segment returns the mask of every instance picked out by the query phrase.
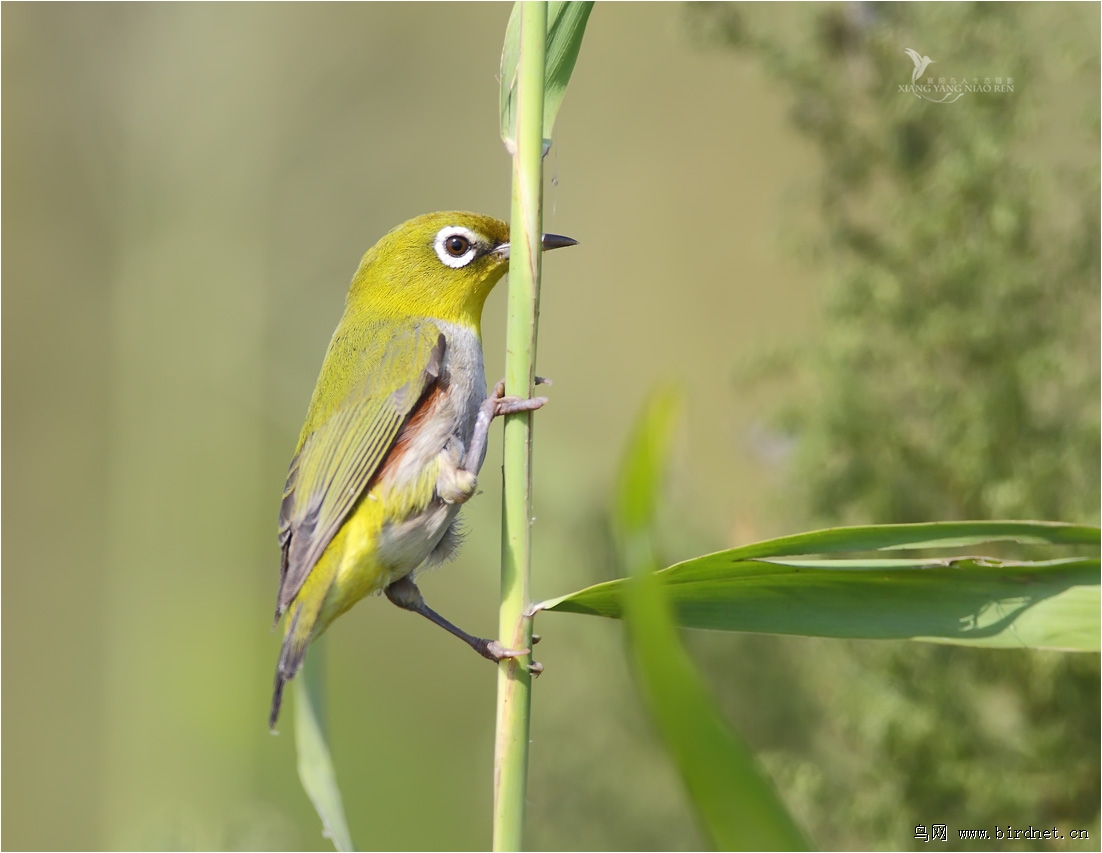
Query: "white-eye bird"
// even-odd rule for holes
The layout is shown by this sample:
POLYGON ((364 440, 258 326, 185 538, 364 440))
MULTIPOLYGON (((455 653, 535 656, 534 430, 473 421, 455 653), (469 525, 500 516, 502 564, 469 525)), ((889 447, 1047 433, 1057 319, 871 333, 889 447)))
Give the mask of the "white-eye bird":
MULTIPOLYGON (((286 632, 278 662, 269 723, 275 727, 284 687, 302 665, 309 642, 365 595, 382 591, 398 606, 417 612, 464 640, 482 656, 496 661, 529 653, 467 634, 427 607, 413 579, 416 570, 451 558, 458 546, 457 515, 462 504, 472 496, 485 454, 489 424, 498 415, 538 409, 547 400, 505 397, 502 384, 487 398, 480 330, 484 299, 509 268, 509 227, 504 221, 472 213, 444 212, 422 215, 393 229, 365 254, 351 282, 344 313, 330 343, 289 470, 280 513, 279 538, 282 554, 276 620, 287 614, 286 632)), ((544 250, 574 245, 574 239, 548 234, 541 239, 544 250)))

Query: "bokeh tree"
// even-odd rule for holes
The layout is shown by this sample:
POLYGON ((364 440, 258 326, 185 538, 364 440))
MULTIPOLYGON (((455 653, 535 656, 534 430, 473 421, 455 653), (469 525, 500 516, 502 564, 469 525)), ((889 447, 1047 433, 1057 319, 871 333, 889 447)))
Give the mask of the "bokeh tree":
MULTIPOLYGON (((822 336, 761 362, 752 375, 792 389, 770 426, 792 448, 787 489, 801 521, 833 523, 904 522, 972 518, 1036 518, 1097 523, 1099 515, 1099 146, 1097 9, 1070 9, 1054 17, 1036 7, 995 4, 858 4, 792 8, 781 18, 753 7, 695 4, 688 19, 699 39, 758 60, 791 97, 793 119, 821 159, 820 182, 808 195, 817 207, 817 230, 802 237, 810 259, 823 271, 826 319, 822 336), (905 47, 935 60, 921 76, 993 83, 992 92, 968 92, 953 102, 935 103, 910 92, 912 66, 905 47)), ((955 829, 1038 826, 1099 829, 1099 657, 869 643, 788 646, 782 657, 802 689, 793 693, 801 725, 814 731, 803 744, 783 739, 768 759, 817 843, 829 848, 922 846, 911 837, 916 824, 944 823, 955 829)), ((768 749, 769 721, 748 720, 768 749)), ((1068 841, 1028 843, 1060 849, 1068 841)), ((754 390, 743 374, 739 394, 754 390)))

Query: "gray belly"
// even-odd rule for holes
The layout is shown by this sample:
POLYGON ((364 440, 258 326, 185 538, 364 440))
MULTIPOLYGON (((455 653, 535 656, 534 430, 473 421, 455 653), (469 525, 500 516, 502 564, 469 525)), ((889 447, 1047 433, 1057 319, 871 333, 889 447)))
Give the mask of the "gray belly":
MULTIPOLYGON (((447 341, 440 379, 448 388, 447 401, 432 416, 432 426, 419 431, 395 472, 395 478, 400 482, 427 476, 442 465, 462 466, 466 461, 466 450, 470 443, 478 410, 486 396, 485 376, 480 341, 472 330, 452 324, 437 322, 447 341)), ((385 524, 379 538, 377 556, 380 562, 390 570, 390 583, 411 573, 424 563, 437 564, 452 556, 460 543, 457 527, 460 505, 446 503, 435 495, 423 510, 400 520, 385 524)), ((476 472, 480 469, 483 459, 478 459, 474 467, 476 472)))
POLYGON ((428 509, 401 522, 385 525, 381 533, 377 553, 380 562, 390 570, 390 582, 409 574, 426 562, 434 564, 449 558, 454 553, 457 534, 453 529, 458 521, 459 506, 434 501, 428 509))

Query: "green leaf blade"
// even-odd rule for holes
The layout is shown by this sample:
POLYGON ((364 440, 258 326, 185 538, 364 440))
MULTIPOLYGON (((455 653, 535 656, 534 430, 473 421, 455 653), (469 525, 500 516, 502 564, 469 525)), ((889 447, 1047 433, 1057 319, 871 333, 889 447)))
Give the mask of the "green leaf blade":
POLYGON ((620 561, 632 577, 624 582, 624 604, 630 653, 643 697, 686 787, 699 820, 717 849, 780 850, 807 849, 806 843, 767 780, 761 774, 749 750, 721 716, 682 644, 667 596, 671 588, 661 583, 654 571, 654 545, 651 540, 675 426, 683 405, 681 391, 671 386, 654 391, 634 431, 621 466, 612 522, 620 561))
MULTIPOLYGON (((1079 557, 1030 562, 966 558, 943 560, 902 560, 886 565, 884 560, 806 561, 737 560, 731 557, 738 549, 684 562, 656 574, 667 589, 681 626, 720 630, 863 639, 908 639, 978 646, 1012 648, 1024 647, 1084 651, 1099 651, 1099 558, 1079 557)), ((619 579, 543 603, 539 608, 620 618, 627 582, 619 579)))
POLYGON ((518 65, 520 50, 520 0, 513 5, 507 25, 501 58, 499 75, 500 85, 499 103, 500 123, 500 134, 510 152, 515 148, 516 133, 515 95, 517 84, 518 65))
POLYGON ((990 542, 1005 541, 1026 545, 1099 545, 1102 540, 1102 530, 1096 527, 1055 522, 1025 521, 962 521, 909 524, 888 524, 833 528, 769 540, 733 549, 728 553, 740 559, 763 557, 882 550, 955 548, 969 547, 990 542))
POLYGON ((757 769, 753 756, 720 715, 680 641, 672 613, 662 594, 662 587, 653 574, 644 573, 631 580, 626 600, 632 657, 655 721, 682 777, 693 805, 717 850, 807 850, 808 845, 773 790, 757 769))
POLYGON ((303 787, 322 821, 324 835, 331 840, 337 851, 355 851, 343 807, 342 800, 324 730, 322 708, 323 658, 319 644, 314 643, 312 666, 305 666, 294 683, 295 695, 295 733, 299 776, 303 787))
POLYGON ((668 385, 659 388, 653 392, 635 429, 621 465, 614 506, 615 525, 620 537, 648 537, 661 499, 661 490, 674 430, 683 406, 682 394, 676 386, 668 385))
POLYGON ((585 31, 594 3, 556 0, 549 4, 549 19, 546 64, 546 82, 543 127, 544 139, 551 139, 553 126, 577 61, 585 31))
MULTIPOLYGON (((549 3, 546 51, 545 87, 542 131, 545 148, 549 143, 555 121, 579 55, 587 24, 594 2, 557 1, 549 3)), ((520 2, 514 4, 507 27, 500 67, 500 87, 499 103, 501 136, 510 152, 515 145, 516 133, 516 114, 515 105, 518 63, 520 52, 520 2)))

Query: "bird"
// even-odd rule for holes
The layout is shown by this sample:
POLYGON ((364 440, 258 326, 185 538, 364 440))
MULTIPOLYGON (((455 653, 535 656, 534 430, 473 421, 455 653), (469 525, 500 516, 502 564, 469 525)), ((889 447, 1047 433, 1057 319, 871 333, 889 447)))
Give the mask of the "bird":
MULTIPOLYGON (((275 730, 285 685, 301 669, 310 642, 363 597, 380 592, 399 607, 416 612, 463 640, 481 655, 495 662, 528 654, 464 632, 427 606, 414 580, 419 569, 449 560, 459 547, 458 512, 475 491, 491 421, 502 414, 538 410, 547 399, 505 396, 503 381, 487 394, 481 338, 481 315, 486 298, 508 269, 510 250, 509 224, 490 216, 457 211, 420 215, 392 229, 365 253, 349 287, 343 315, 331 338, 288 472, 279 514, 280 573, 275 618, 286 622, 277 666, 268 725, 275 730)), ((544 251, 577 244, 574 239, 546 233, 541 240, 544 251)))
POLYGON ((917 85, 917 82, 928 66, 934 62, 927 56, 923 56, 913 49, 905 48, 904 51, 912 60, 914 64, 914 68, 912 74, 912 83, 917 85))

